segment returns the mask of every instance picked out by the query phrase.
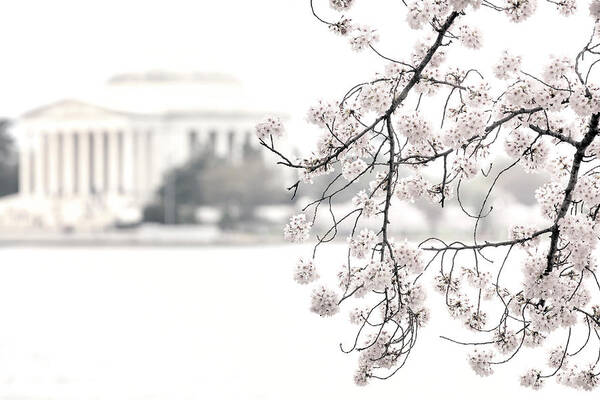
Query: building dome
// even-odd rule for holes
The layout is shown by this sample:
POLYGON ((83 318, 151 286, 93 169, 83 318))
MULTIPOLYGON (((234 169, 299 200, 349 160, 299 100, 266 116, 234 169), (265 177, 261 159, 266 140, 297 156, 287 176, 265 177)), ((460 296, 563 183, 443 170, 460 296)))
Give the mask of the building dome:
POLYGON ((165 71, 152 71, 141 73, 128 73, 116 75, 109 79, 106 86, 97 103, 107 108, 120 111, 144 114, 232 113, 261 112, 253 107, 253 102, 249 99, 240 81, 231 76, 218 73, 180 73, 165 71))

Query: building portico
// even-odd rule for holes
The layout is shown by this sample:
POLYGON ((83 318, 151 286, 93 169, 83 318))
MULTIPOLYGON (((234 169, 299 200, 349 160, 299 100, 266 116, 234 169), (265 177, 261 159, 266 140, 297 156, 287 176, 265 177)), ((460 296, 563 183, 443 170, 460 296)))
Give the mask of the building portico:
MULTIPOLYGON (((253 127, 264 113, 229 108, 225 106, 200 109, 194 108, 194 103, 188 99, 191 104, 187 107, 176 107, 176 102, 167 102, 168 107, 112 108, 78 100, 65 100, 38 108, 23 115, 16 123, 13 132, 18 141, 20 152, 19 197, 0 204, 0 218, 6 219, 16 215, 26 225, 81 228, 103 226, 116 222, 129 223, 140 219, 142 208, 154 195, 166 171, 185 162, 199 152, 210 151, 233 162, 242 162, 247 144, 257 145, 253 137, 253 127)), ((133 91, 148 87, 134 76, 133 91)), ((119 85, 132 81, 130 76, 116 81, 119 85)), ((166 90, 162 78, 157 96, 166 90)), ((231 86, 231 82, 224 80, 215 86, 231 86)), ((175 76, 170 84, 179 83, 175 76)), ((196 77, 201 81, 207 77, 196 77)), ((151 87, 157 83, 151 80, 151 87)))

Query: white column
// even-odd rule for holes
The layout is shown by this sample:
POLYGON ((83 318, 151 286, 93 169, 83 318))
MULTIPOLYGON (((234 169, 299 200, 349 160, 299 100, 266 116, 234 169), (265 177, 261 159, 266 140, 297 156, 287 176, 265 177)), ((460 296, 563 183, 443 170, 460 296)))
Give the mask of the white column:
POLYGON ((154 137, 154 133, 150 130, 139 130, 134 133, 135 136, 133 140, 134 152, 134 170, 133 174, 134 178, 134 184, 138 198, 145 198, 153 188, 153 183, 155 179, 154 173, 155 169, 155 160, 153 154, 155 148, 154 137))
POLYGON ((89 135, 89 139, 90 151, 89 155, 90 159, 90 165, 89 163, 90 173, 89 178, 91 183, 90 188, 90 193, 94 194, 98 193, 98 172, 97 174, 98 164, 97 157, 99 156, 98 147, 98 142, 97 133, 92 131, 89 135))
POLYGON ((65 132, 62 136, 62 192, 64 196, 69 197, 73 195, 74 191, 75 173, 74 174, 75 165, 74 142, 74 132, 65 132))
POLYGON ((118 131, 109 132, 108 139, 108 186, 107 191, 111 194, 118 194, 119 182, 119 174, 120 164, 119 160, 118 137, 118 131))
POLYGON ((138 198, 140 193, 140 183, 141 169, 140 164, 141 152, 140 145, 141 141, 140 136, 140 130, 133 130, 131 135, 132 139, 132 191, 136 198, 138 198))
POLYGON ((51 133, 47 134, 47 168, 47 172, 48 190, 50 197, 56 196, 58 192, 58 144, 57 135, 56 131, 51 133))
POLYGON ((29 169, 30 195, 33 196, 37 191, 37 189, 40 184, 40 182, 37 176, 37 166, 39 162, 39 156, 37 152, 36 144, 37 143, 33 142, 30 148, 30 160, 29 169))
POLYGON ((123 131, 123 173, 123 194, 131 195, 135 190, 134 172, 135 168, 134 151, 134 134, 136 133, 130 130, 123 131))
POLYGON ((146 194, 146 185, 147 177, 146 162, 147 154, 146 152, 147 132, 142 130, 137 132, 136 136, 137 140, 137 159, 136 166, 137 170, 136 179, 137 195, 143 198, 146 194))
MULTIPOLYGON (((19 181, 18 186, 20 194, 25 196, 31 194, 30 168, 30 156, 31 152, 30 143, 25 143, 22 148, 19 154, 19 181)), ((29 133, 26 134, 29 135, 29 133)))
POLYGON ((154 133, 151 131, 147 131, 145 135, 144 147, 143 151, 144 157, 144 192, 147 193, 151 191, 153 187, 154 181, 154 170, 155 166, 154 147, 154 133))
POLYGON ((200 152, 204 151, 208 141, 208 132, 204 130, 196 129, 198 133, 198 141, 197 150, 200 152))
POLYGON ((58 133, 56 136, 56 147, 57 169, 56 175, 57 177, 57 194, 62 197, 65 193, 66 186, 65 182, 66 168, 65 162, 66 154, 65 147, 66 139, 66 133, 58 133))
POLYGON ((77 134, 78 140, 78 147, 77 151, 78 155, 78 175, 77 196, 86 197, 90 192, 90 171, 89 167, 90 163, 90 159, 89 155, 90 149, 90 134, 86 132, 80 132, 77 134))
POLYGON ((36 196, 40 196, 43 192, 43 168, 42 161, 43 163, 42 144, 42 137, 40 132, 32 132, 32 151, 34 158, 34 166, 33 177, 34 183, 33 192, 36 196))
POLYGON ((96 155, 96 147, 94 133, 93 131, 89 131, 86 135, 85 141, 87 145, 86 150, 85 149, 88 159, 87 167, 88 169, 88 175, 87 179, 89 182, 88 190, 91 196, 96 193, 96 155))
POLYGON ((215 136, 215 154, 219 156, 227 156, 228 150, 228 144, 229 140, 228 136, 229 136, 228 132, 224 131, 217 131, 215 136))
POLYGON ((94 132, 93 136, 94 146, 93 144, 94 152, 94 187, 96 194, 103 194, 105 189, 104 184, 104 142, 103 138, 104 136, 104 132, 94 132))
POLYGON ((119 194, 121 195, 125 193, 125 140, 125 132, 122 130, 117 133, 117 149, 118 165, 117 178, 118 176, 117 185, 117 189, 119 194))
POLYGON ((40 146, 41 150, 40 155, 40 175, 41 179, 40 192, 42 196, 46 198, 50 196, 50 172, 49 168, 50 164, 50 135, 46 132, 40 133, 40 146))
POLYGON ((37 166, 36 151, 37 151, 35 137, 33 133, 29 132, 27 135, 29 140, 26 147, 27 151, 27 164, 26 166, 27 172, 21 171, 21 174, 24 175, 27 183, 27 195, 32 196, 35 194, 38 183, 36 179, 36 170, 37 166))

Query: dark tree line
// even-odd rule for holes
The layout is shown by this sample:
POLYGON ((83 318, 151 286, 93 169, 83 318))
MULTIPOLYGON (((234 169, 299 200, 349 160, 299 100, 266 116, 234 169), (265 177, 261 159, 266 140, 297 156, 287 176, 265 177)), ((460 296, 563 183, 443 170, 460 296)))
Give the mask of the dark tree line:
POLYGON ((6 119, 0 119, 0 196, 4 196, 18 192, 18 155, 13 137, 8 132, 10 125, 10 121, 6 119))
POLYGON ((289 202, 289 195, 282 187, 283 177, 277 170, 265 164, 262 157, 257 150, 247 146, 243 152, 243 161, 236 163, 232 162, 229 157, 218 156, 211 151, 202 151, 185 164, 170 171, 165 175, 153 202, 146 206, 144 212, 144 221, 174 224, 203 222, 196 219, 196 210, 202 206, 209 206, 221 211, 220 224, 226 228, 234 228, 241 223, 254 221, 256 208, 263 205, 285 204, 289 202))

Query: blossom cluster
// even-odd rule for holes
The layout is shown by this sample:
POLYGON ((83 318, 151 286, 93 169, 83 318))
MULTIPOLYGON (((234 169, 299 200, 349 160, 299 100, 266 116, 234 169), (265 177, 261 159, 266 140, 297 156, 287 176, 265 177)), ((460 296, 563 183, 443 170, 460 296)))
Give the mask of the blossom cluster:
POLYGON ((294 280, 298 283, 304 285, 308 284, 318 279, 319 276, 314 265, 313 264, 313 260, 305 260, 304 258, 300 258, 298 262, 294 276, 294 280))
POLYGON ((310 221, 308 221, 305 214, 298 214, 290 218, 289 223, 285 226, 284 231, 284 235, 285 239, 289 241, 294 243, 298 243, 306 241, 309 237, 312 224, 310 221))
POLYGON ((460 41, 465 47, 474 49, 478 49, 482 47, 482 42, 481 33, 478 29, 464 25, 459 28, 459 33, 460 41))
POLYGON ((283 136, 284 132, 283 124, 280 118, 275 116, 268 116, 265 120, 258 124, 255 129, 257 135, 259 139, 265 141, 271 138, 279 138, 283 136))
POLYGON ((505 144, 505 148, 508 155, 519 160, 526 171, 534 171, 543 169, 546 165, 549 156, 550 150, 543 139, 538 138, 532 134, 523 130, 517 129, 512 132, 506 139, 505 144))
POLYGON ((522 60, 521 56, 517 56, 511 55, 506 49, 502 54, 502 55, 498 63, 494 67, 494 73, 497 78, 505 80, 515 76, 519 72, 522 60))

